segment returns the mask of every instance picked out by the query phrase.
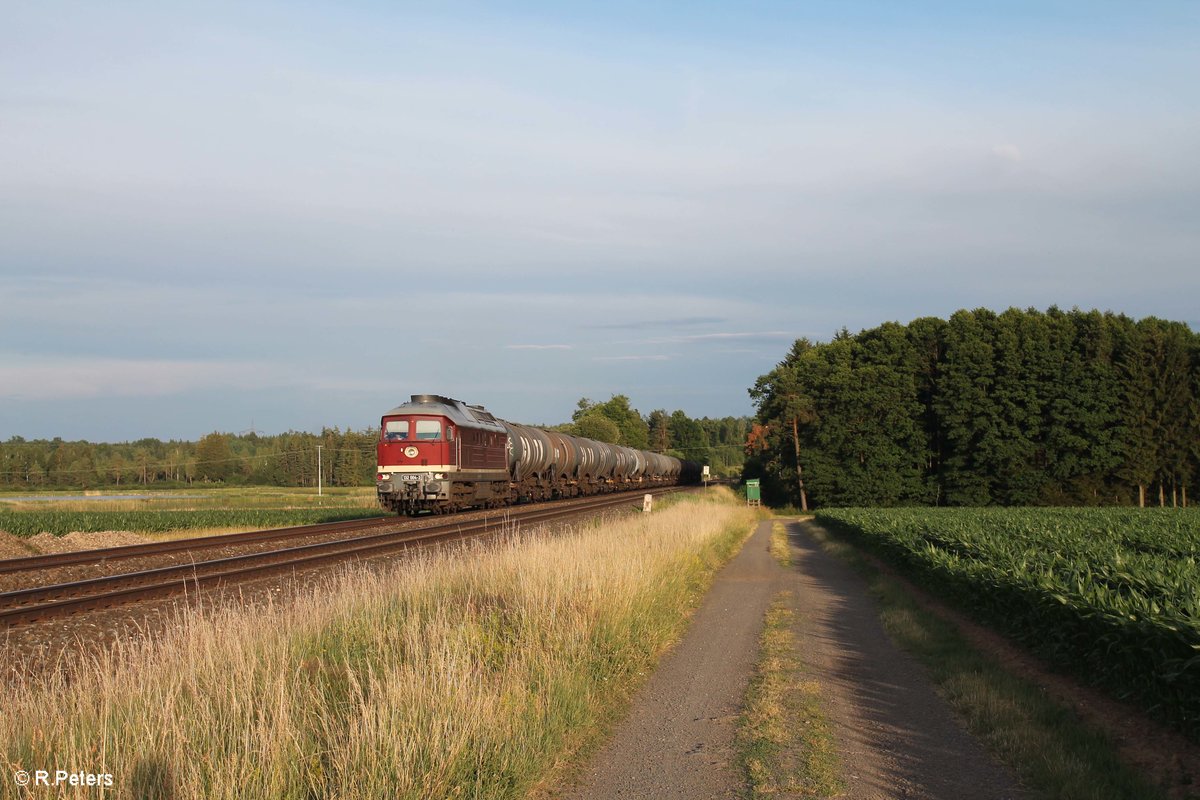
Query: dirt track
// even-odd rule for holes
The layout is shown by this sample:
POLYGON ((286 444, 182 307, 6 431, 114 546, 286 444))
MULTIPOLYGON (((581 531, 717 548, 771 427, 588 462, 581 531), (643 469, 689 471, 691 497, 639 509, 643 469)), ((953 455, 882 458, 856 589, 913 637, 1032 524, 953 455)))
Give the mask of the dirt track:
POLYGON ((790 589, 795 595, 797 647, 810 675, 819 680, 840 753, 847 798, 1005 798, 1025 796, 1009 771, 994 762, 953 717, 917 664, 891 644, 883 630, 863 580, 846 565, 826 554, 803 532, 804 522, 789 525, 794 566, 785 570, 768 553, 772 522, 763 522, 735 559, 719 574, 686 635, 635 699, 632 710, 565 798, 721 798, 742 796, 747 789, 736 764, 733 740, 738 715, 755 661, 764 613, 775 593, 790 589))

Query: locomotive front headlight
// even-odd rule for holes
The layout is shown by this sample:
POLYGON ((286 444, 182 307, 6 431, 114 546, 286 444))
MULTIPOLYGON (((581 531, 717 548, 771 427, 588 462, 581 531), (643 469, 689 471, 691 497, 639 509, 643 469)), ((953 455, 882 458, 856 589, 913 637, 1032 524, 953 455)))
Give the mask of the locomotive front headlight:
POLYGON ((445 479, 446 476, 442 473, 438 473, 433 476, 435 480, 441 480, 445 479))
POLYGON ((392 476, 390 473, 377 473, 377 480, 383 481, 390 480, 392 476))

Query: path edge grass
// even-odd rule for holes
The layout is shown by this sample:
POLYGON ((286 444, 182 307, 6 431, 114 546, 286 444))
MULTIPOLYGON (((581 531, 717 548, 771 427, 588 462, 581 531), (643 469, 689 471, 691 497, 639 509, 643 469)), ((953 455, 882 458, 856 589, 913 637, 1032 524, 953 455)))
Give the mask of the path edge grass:
POLYGON ((776 594, 764 617, 764 624, 760 639, 760 654, 747 691, 743 711, 739 717, 735 743, 739 763, 748 787, 750 800, 768 800, 773 797, 831 797, 844 793, 845 785, 840 776, 841 766, 832 726, 824 710, 820 683, 809 678, 797 648, 796 624, 804 622, 795 606, 794 592, 785 590, 776 594))

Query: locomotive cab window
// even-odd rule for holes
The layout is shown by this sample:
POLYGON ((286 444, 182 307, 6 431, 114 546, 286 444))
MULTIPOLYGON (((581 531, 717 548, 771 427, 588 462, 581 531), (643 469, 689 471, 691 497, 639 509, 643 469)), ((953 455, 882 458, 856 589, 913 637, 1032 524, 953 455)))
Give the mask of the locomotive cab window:
POLYGON ((436 440, 440 439, 441 431, 441 423, 436 420, 417 420, 415 424, 415 438, 418 440, 436 440))
POLYGON ((384 427, 384 435, 386 440, 391 441, 401 441, 409 439, 409 422, 406 418, 401 420, 387 420, 384 427))

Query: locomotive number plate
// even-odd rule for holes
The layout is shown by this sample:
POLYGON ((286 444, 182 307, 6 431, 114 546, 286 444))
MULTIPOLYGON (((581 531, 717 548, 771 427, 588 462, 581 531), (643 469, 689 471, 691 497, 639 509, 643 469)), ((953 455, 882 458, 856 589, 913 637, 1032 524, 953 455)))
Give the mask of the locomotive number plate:
POLYGON ((405 474, 401 476, 401 480, 407 482, 416 482, 420 480, 420 476, 416 474, 405 474))

